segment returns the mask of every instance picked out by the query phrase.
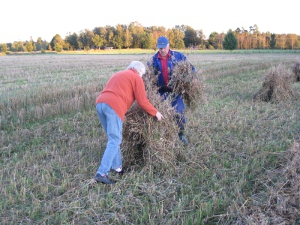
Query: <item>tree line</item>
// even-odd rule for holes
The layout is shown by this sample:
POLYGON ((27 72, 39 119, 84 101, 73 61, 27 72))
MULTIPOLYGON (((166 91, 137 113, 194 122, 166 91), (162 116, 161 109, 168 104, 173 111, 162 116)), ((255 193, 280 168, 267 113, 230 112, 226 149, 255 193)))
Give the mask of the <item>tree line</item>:
POLYGON ((123 25, 119 24, 115 26, 95 27, 93 30, 85 29, 77 33, 69 33, 63 38, 57 33, 49 43, 40 37, 35 41, 31 39, 28 41, 16 41, 12 43, 8 43, 0 44, 0 52, 21 52, 44 51, 48 50, 57 52, 66 51, 100 49, 112 48, 115 49, 127 49, 131 48, 152 49, 156 49, 156 41, 159 36, 164 35, 169 39, 171 48, 178 49, 190 48, 197 49, 224 49, 223 43, 227 34, 232 32, 237 42, 236 49, 300 49, 300 36, 295 34, 276 34, 268 32, 260 32, 257 25, 251 26, 247 29, 241 28, 237 28, 234 30, 230 30, 226 33, 222 33, 212 32, 207 39, 201 30, 196 30, 187 25, 178 25, 171 29, 167 29, 162 26, 143 27, 139 22, 132 22, 128 25, 123 25))

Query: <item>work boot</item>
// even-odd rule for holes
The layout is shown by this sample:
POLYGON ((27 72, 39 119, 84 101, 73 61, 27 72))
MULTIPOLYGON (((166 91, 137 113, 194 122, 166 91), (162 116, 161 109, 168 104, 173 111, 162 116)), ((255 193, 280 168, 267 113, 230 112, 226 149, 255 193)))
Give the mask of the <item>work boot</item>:
POLYGON ((98 182, 100 182, 106 184, 113 184, 116 182, 114 181, 109 179, 108 175, 105 175, 103 176, 97 173, 95 177, 93 178, 98 182))
POLYGON ((183 132, 180 132, 179 134, 179 138, 183 143, 186 147, 188 145, 188 141, 186 137, 183 132))

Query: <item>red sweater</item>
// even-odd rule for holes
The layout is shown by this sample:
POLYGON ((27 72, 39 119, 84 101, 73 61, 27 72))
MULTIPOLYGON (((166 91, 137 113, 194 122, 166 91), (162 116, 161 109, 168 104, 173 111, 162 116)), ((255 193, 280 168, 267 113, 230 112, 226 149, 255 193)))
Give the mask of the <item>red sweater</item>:
POLYGON ((150 114, 150 115, 155 116, 157 112, 157 110, 149 101, 147 97, 143 80, 135 70, 127 69, 129 70, 120 71, 112 75, 105 87, 96 100, 96 104, 100 103, 105 103, 112 107, 118 116, 124 121, 125 115, 135 100, 136 100, 140 107, 150 114))

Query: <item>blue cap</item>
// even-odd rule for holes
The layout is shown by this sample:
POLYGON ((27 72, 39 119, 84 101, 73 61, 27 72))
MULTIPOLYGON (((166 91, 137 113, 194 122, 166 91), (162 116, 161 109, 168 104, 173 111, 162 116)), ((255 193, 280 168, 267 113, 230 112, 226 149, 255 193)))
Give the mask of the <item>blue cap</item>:
POLYGON ((169 43, 168 39, 164 36, 162 36, 158 38, 157 43, 157 48, 165 48, 169 43))

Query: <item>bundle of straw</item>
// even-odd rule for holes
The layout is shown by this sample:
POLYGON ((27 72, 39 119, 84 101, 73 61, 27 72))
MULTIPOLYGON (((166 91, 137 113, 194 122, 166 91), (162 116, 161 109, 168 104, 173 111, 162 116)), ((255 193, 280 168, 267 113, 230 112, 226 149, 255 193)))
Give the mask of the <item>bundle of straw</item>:
POLYGON ((178 127, 174 118, 176 113, 172 107, 169 100, 162 101, 162 97, 158 94, 154 79, 156 79, 154 75, 148 71, 144 77, 145 85, 148 99, 165 118, 161 121, 157 121, 156 117, 153 117, 139 107, 139 105, 135 102, 127 113, 124 121, 123 132, 123 140, 121 145, 124 164, 128 166, 137 164, 150 165, 160 168, 166 166, 168 167, 173 166, 180 148, 180 144, 177 142, 178 138, 178 127))
POLYGON ((254 100, 260 100, 268 102, 277 103, 281 101, 283 101, 290 100, 296 96, 296 92, 293 90, 291 85, 293 81, 291 71, 287 70, 282 64, 277 65, 279 66, 275 66, 271 68, 268 72, 262 85, 262 88, 253 96, 254 100))
POLYGON ((172 79, 170 80, 169 85, 173 89, 173 93, 178 94, 182 94, 182 96, 186 104, 189 109, 194 110, 198 106, 199 102, 199 101, 203 100, 204 86, 203 84, 192 69, 192 68, 191 64, 187 61, 179 61, 175 67, 173 69, 172 75, 172 79))

